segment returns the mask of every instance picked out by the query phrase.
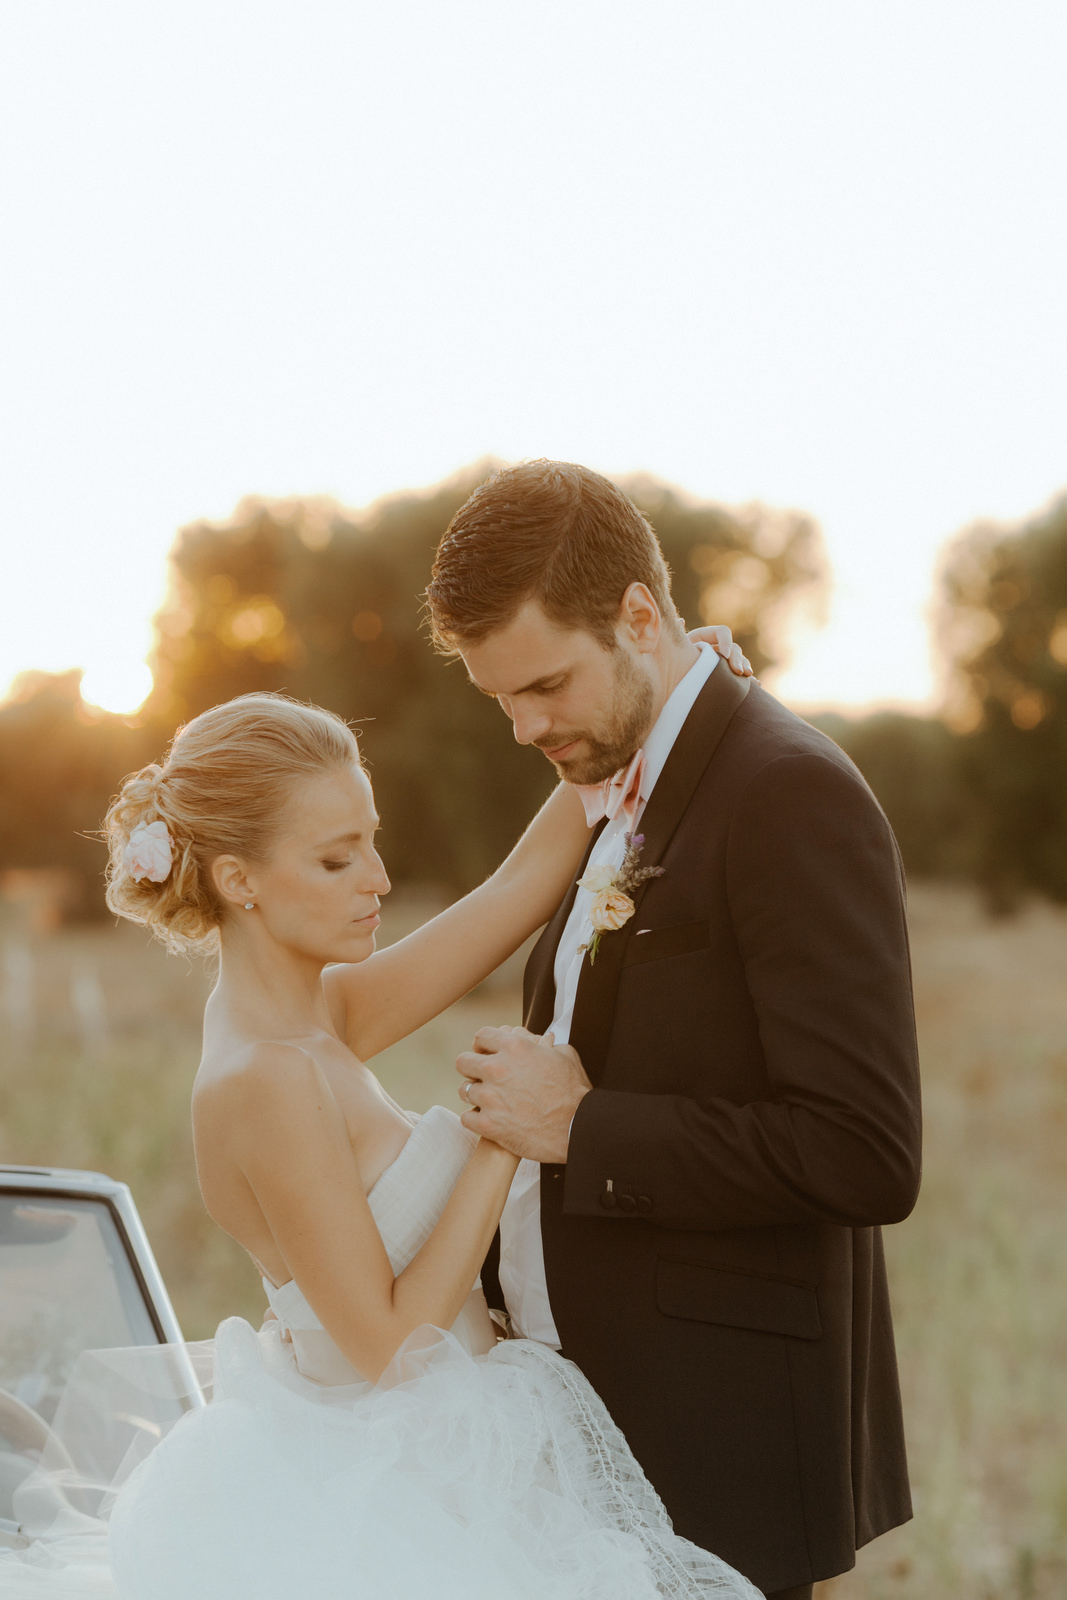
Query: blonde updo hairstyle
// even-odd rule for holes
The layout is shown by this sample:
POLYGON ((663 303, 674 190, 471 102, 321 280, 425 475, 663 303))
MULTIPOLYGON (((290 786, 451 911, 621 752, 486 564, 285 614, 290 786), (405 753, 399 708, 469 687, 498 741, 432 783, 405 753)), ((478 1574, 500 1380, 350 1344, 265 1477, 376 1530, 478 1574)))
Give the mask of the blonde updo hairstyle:
POLYGON ((232 854, 257 863, 266 860, 279 833, 283 812, 296 784, 321 775, 361 765, 357 741, 351 729, 335 714, 273 693, 246 694, 201 714, 177 732, 161 766, 153 763, 127 778, 104 819, 109 853, 106 900, 113 913, 144 925, 175 953, 207 952, 216 946, 225 908, 213 881, 211 866, 218 856, 232 854), (139 824, 165 823, 172 847, 172 867, 163 882, 135 878, 126 857, 132 834, 139 824))

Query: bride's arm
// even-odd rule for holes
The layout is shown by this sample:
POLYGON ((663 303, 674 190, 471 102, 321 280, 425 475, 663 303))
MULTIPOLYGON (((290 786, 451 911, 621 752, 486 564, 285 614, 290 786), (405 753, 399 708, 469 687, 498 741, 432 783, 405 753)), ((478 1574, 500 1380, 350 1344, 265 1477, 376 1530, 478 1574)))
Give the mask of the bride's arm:
POLYGON ((450 1328, 471 1291, 496 1228, 518 1160, 487 1140, 479 1142, 430 1236, 408 1266, 395 1277, 368 1204, 343 1117, 323 1072, 303 1049, 289 1044, 264 1045, 252 1065, 215 1089, 215 1104, 200 1110, 225 1121, 230 1149, 251 1189, 289 1271, 329 1335, 361 1374, 375 1382, 409 1333, 422 1324, 450 1328))
POLYGON ((361 962, 329 968, 323 979, 333 1014, 350 1049, 364 1061, 445 1009, 489 974, 551 916, 569 888, 588 843, 589 833, 581 800, 569 785, 560 783, 509 855, 484 884, 405 938, 361 962))

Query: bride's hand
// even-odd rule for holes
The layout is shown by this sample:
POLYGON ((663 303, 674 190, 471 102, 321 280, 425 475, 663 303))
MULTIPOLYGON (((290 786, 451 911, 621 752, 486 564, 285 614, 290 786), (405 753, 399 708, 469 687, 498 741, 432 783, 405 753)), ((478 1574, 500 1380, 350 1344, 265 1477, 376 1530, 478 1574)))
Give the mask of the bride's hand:
POLYGON ((748 659, 742 652, 739 645, 734 643, 731 630, 727 625, 710 625, 689 631, 688 638, 695 643, 706 642, 727 662, 735 675, 748 677, 753 676, 753 670, 748 659))

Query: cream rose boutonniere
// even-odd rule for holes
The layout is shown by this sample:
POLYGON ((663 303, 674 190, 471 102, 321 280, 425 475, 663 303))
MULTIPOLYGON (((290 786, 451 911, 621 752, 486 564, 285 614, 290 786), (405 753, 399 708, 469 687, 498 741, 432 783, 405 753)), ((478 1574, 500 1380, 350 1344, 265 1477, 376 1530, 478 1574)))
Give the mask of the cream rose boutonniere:
POLYGON ((634 915, 635 905, 633 897, 639 887, 650 878, 664 875, 663 867, 642 868, 639 863, 645 836, 625 834, 626 850, 622 864, 617 867, 605 864, 597 865, 578 881, 579 886, 588 889, 594 896, 589 915, 593 930, 591 939, 581 948, 589 952, 590 965, 594 964, 602 934, 619 930, 634 915))

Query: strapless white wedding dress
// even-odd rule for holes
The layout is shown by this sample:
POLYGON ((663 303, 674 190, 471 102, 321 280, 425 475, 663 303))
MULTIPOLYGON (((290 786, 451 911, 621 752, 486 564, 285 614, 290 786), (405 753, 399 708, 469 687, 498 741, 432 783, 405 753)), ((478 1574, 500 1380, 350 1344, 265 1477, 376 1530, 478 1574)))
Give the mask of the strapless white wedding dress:
MULTIPOLYGON (((297 1593, 328 1600, 676 1600, 682 1597, 759 1600, 758 1591, 724 1562, 674 1535, 661 1504, 596 1394, 574 1366, 531 1340, 495 1341, 477 1287, 452 1330, 417 1329, 376 1385, 361 1379, 327 1335, 295 1283, 266 1288, 278 1321, 259 1332, 236 1317, 221 1324, 211 1350, 214 1383, 211 1403, 185 1414, 92 1515, 73 1510, 43 1524, 30 1551, 0 1554, 0 1598, 38 1600, 76 1595, 100 1600, 292 1600, 297 1593)), ((369 1201, 395 1272, 400 1272, 426 1240, 474 1144, 453 1113, 437 1106, 418 1122, 400 1154, 371 1190, 369 1201)), ((24 1497, 29 1523, 49 1497, 40 1483, 24 1497)))

